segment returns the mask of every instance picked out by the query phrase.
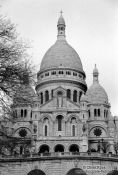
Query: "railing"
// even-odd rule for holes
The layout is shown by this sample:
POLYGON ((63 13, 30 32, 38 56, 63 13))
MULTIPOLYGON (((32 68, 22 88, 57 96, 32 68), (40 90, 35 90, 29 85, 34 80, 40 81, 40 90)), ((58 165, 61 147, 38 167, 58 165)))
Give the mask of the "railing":
POLYGON ((107 154, 101 153, 93 153, 77 152, 53 152, 49 153, 29 153, 23 154, 19 155, 21 154, 11 155, 6 155, 0 154, 0 159, 15 159, 32 158, 47 157, 93 157, 91 158, 95 157, 97 157, 101 158, 99 157, 106 158, 117 158, 118 160, 118 155, 112 154, 111 153, 107 154))

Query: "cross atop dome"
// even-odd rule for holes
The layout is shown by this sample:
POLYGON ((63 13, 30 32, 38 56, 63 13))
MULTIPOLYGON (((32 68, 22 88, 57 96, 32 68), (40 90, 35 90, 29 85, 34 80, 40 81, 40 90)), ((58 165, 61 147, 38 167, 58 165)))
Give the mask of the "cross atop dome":
POLYGON ((58 30, 58 34, 57 38, 60 39, 65 39, 65 30, 66 24, 65 26, 65 21, 62 15, 63 11, 61 9, 60 14, 60 16, 58 20, 57 26, 58 30))
POLYGON ((99 74, 98 70, 96 66, 96 63, 93 71, 93 83, 97 83, 96 82, 98 83, 99 82, 98 79, 99 74))

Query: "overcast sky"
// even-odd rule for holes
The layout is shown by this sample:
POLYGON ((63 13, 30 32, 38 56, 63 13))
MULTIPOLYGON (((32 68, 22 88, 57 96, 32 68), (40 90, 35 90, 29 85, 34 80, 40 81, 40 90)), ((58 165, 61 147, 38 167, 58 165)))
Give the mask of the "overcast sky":
POLYGON ((95 63, 99 71, 99 79, 100 83, 105 89, 108 95, 111 106, 111 110, 113 115, 118 115, 118 51, 118 0, 0 0, 0 13, 7 16, 13 22, 17 25, 17 30, 21 35, 25 39, 31 41, 32 45, 33 62, 37 65, 38 69, 40 68, 40 63, 44 54, 51 45, 56 41, 57 33, 57 22, 60 15, 59 11, 63 10, 63 16, 65 20, 66 24, 66 37, 68 42, 78 53, 80 57, 83 64, 83 68, 86 74, 87 78, 86 80, 88 87, 92 84, 92 73, 95 63))

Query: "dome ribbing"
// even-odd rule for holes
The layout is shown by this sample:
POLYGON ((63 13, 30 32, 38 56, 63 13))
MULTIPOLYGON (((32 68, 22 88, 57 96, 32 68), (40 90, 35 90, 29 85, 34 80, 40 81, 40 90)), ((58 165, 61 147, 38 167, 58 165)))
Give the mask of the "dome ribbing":
POLYGON ((43 70, 57 68, 61 67, 75 69, 83 71, 82 64, 80 59, 76 51, 68 44, 66 40, 57 40, 55 44, 48 50, 44 56, 42 61, 41 64, 40 70, 42 71, 43 70))
POLYGON ((106 92, 103 87, 99 84, 98 78, 99 72, 98 74, 98 69, 96 68, 96 64, 95 67, 93 71, 93 83, 87 91, 86 94, 87 101, 91 103, 103 103, 101 104, 109 103, 108 101, 108 97, 106 92))
POLYGON ((81 61, 79 56, 75 50, 68 44, 65 38, 65 26, 66 28, 64 17, 63 19, 62 13, 58 21, 57 26, 58 31, 57 40, 55 44, 51 47, 49 49, 44 56, 41 63, 40 70, 41 71, 49 69, 64 67, 65 68, 75 69, 79 71, 79 70, 83 72, 83 69, 81 61))

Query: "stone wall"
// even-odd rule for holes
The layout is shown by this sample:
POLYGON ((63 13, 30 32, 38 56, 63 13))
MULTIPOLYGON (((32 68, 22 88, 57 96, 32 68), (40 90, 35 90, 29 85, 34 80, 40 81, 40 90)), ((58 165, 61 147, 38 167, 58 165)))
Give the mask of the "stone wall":
POLYGON ((99 157, 83 156, 58 156, 56 157, 50 157, 26 158, 13 159, 9 158, 5 159, 0 159, 0 175, 27 175, 33 170, 39 169, 39 170, 43 171, 45 175, 67 175, 70 170, 75 169, 79 169, 83 170, 84 173, 85 171, 85 175, 106 175, 113 170, 116 170, 118 167, 118 159, 116 158, 103 158, 99 157))

